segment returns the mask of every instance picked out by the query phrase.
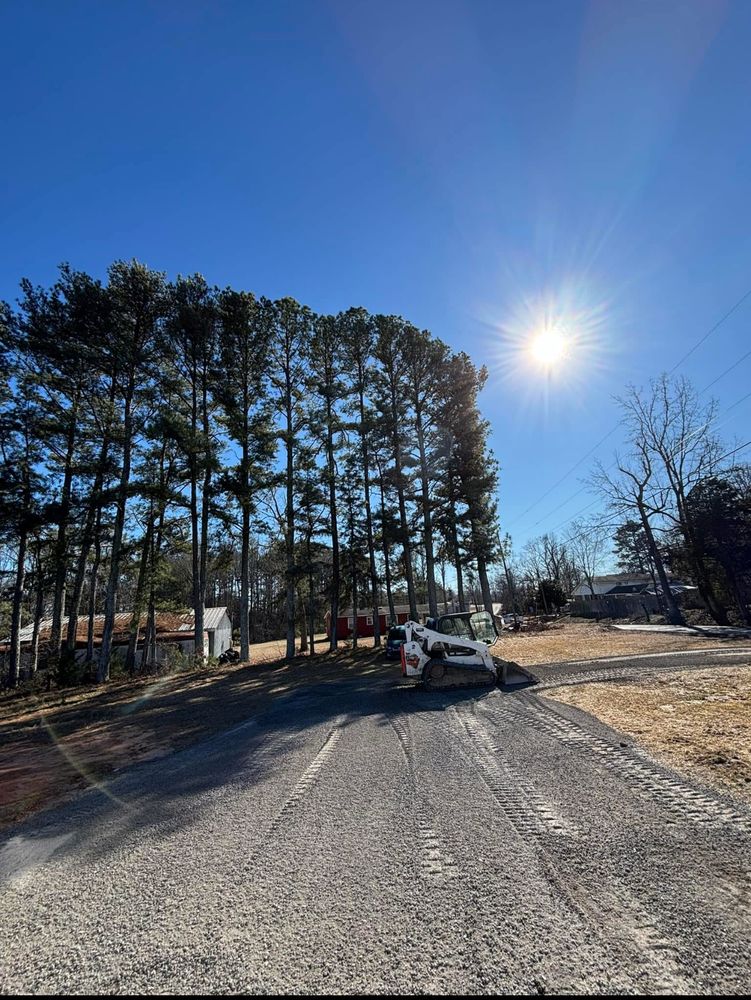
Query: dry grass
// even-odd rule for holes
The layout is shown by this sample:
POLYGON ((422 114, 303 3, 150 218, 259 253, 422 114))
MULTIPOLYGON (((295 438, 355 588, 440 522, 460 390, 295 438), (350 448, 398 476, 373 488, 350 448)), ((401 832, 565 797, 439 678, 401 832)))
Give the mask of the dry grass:
POLYGON ((706 647, 716 644, 717 640, 711 641, 704 637, 620 631, 594 622, 574 621, 564 621, 549 626, 546 630, 514 633, 505 631, 498 647, 500 656, 517 662, 524 666, 532 666, 536 664, 654 652, 664 652, 706 647))
POLYGON ((558 688, 547 695, 587 711, 614 728, 630 736, 655 756, 678 770, 692 775, 707 783, 736 794, 751 802, 751 664, 738 667, 724 667, 720 670, 684 671, 656 676, 637 682, 592 683, 558 688))

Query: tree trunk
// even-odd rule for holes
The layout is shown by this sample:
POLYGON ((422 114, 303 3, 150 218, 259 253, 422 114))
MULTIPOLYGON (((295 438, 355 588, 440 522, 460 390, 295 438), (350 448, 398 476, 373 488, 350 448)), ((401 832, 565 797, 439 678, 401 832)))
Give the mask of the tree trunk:
POLYGON ((250 544, 250 511, 246 502, 243 506, 242 515, 241 568, 240 601, 240 655, 241 661, 246 662, 250 659, 249 647, 250 643, 249 627, 250 611, 250 570, 249 566, 250 544))
POLYGON ((35 600, 34 622, 30 652, 30 676, 34 677, 38 668, 39 644, 40 624, 43 612, 44 602, 44 576, 42 570, 40 557, 37 554, 36 602, 35 600))
POLYGON ((658 576, 662 590, 668 622, 674 625, 685 625, 685 620, 676 602, 668 581, 661 555, 658 549, 645 507, 640 502, 639 511, 652 560, 658 576))
POLYGON ((300 633, 301 637, 299 654, 306 654, 308 651, 308 627, 305 601, 300 598, 298 601, 299 605, 300 623, 300 633))
POLYGON ((364 395, 362 389, 362 380, 360 380, 359 400, 361 444, 362 450, 364 490, 366 517, 366 522, 372 602, 373 606, 374 647, 379 647, 381 643, 380 625, 379 584, 376 565, 372 510, 370 491, 369 452, 366 429, 364 395))
POLYGON ((20 637, 22 604, 26 569, 27 533, 24 529, 19 535, 17 562, 13 595, 11 625, 10 648, 10 659, 8 681, 8 686, 13 688, 17 686, 20 678, 21 644, 20 637))
POLYGON ((340 578, 340 560, 337 515, 335 470, 332 423, 332 409, 331 400, 327 397, 326 403, 327 413, 327 435, 326 442, 327 472, 331 521, 332 557, 332 577, 330 610, 331 620, 330 650, 334 651, 337 647, 337 629, 341 583, 340 578))
POLYGON ((295 637, 295 574, 294 501, 294 460, 292 436, 293 432, 293 417, 291 401, 291 386, 287 385, 286 423, 286 503, 285 515, 286 583, 286 659, 291 660, 295 655, 296 650, 295 637))
POLYGON ((90 573, 87 632, 87 662, 92 663, 94 659, 94 624, 98 586, 98 574, 101 561, 101 542, 99 529, 96 530, 94 545, 94 558, 90 573))
MULTIPOLYGON (((105 431, 99 454, 96 473, 89 500, 83 533, 81 538, 79 555, 69 609, 68 626, 66 644, 69 651, 75 650, 79 611, 85 580, 87 563, 93 539, 95 528, 99 520, 104 474, 111 442, 109 433, 105 431)), ((113 379, 109 400, 112 405, 115 400, 115 383, 113 379)))
POLYGON ((350 537, 351 569, 351 580, 353 608, 352 648, 357 650, 358 644, 358 611, 357 600, 358 602, 357 588, 356 567, 354 549, 354 539, 350 537))
POLYGON ((384 557, 384 568, 387 602, 389 609, 390 623, 396 623, 397 619, 395 609, 392 590, 392 582, 390 566, 390 553, 385 524, 385 496, 382 477, 380 483, 381 509, 381 524, 382 546, 384 557))
POLYGON ((310 548, 310 537, 308 537, 308 560, 309 614, 308 616, 310 633, 309 639, 310 643, 310 656, 315 656, 315 613, 314 590, 314 576, 310 548))
POLYGON ((423 534, 425 553, 428 603, 430 616, 434 618, 438 616, 438 609, 436 588, 433 543, 432 513, 429 492, 429 476, 422 421, 422 412, 418 405, 415 420, 420 463, 423 519, 423 534))
POLYGON ((392 386, 391 397, 391 408, 392 430, 397 492, 404 559, 408 598, 411 619, 417 621, 418 616, 412 563, 411 546, 407 516, 402 469, 401 448, 399 437, 399 425, 398 408, 395 390, 392 386))
POLYGON ((457 597, 460 611, 463 612, 467 611, 464 590, 463 571, 461 559, 461 555, 458 538, 456 505, 453 493, 450 499, 450 531, 451 545, 453 553, 457 584, 457 597))
MULTIPOLYGON (((129 633, 129 640, 125 664, 125 670, 130 676, 134 676, 140 629, 140 625, 149 558, 151 549, 151 539, 153 532, 153 509, 149 515, 149 520, 144 538, 139 564, 139 568, 129 633)), ((146 658, 146 644, 144 635, 144 645, 142 655, 142 667, 146 658)))
POLYGON ((65 589, 67 574, 67 552, 68 546, 67 531, 70 514, 73 474, 73 460, 77 415, 77 399, 72 405, 67 439, 63 481, 60 500, 60 516, 58 524, 58 531, 54 549, 54 561, 55 571, 51 630, 49 646, 51 660, 50 667, 54 666, 58 661, 62 637, 62 623, 65 611, 65 589))
POLYGON ((493 607, 492 596, 489 584, 487 572, 487 566, 484 557, 478 555, 477 559, 478 571, 484 607, 487 612, 493 615, 493 607))
POLYGON ((125 399, 123 461, 118 493, 109 576, 105 600, 105 618, 99 660, 97 679, 99 683, 107 682, 110 676, 110 663, 119 581, 120 563, 128 489, 131 471, 132 427, 132 396, 134 389, 134 382, 132 378, 125 399))

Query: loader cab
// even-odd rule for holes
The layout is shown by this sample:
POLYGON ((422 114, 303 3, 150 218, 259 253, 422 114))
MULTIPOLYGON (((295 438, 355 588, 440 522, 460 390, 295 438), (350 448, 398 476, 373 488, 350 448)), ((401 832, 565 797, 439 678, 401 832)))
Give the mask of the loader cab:
POLYGON ((486 611, 462 612, 440 616, 435 623, 434 630, 445 635, 492 645, 498 639, 498 633, 493 615, 486 611))

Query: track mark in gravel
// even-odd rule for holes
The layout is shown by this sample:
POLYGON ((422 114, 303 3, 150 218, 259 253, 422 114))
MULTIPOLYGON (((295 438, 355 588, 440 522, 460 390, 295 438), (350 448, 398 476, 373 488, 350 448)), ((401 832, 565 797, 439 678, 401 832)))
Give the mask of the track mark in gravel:
POLYGON ((711 871, 709 887, 713 893, 717 893, 724 904, 726 919, 730 919, 734 923, 746 931, 751 924, 751 875, 748 871, 737 869, 732 870, 717 866, 711 871))
POLYGON ((751 832, 751 819, 709 794, 696 789, 676 776, 664 771, 632 747, 623 747, 591 732, 585 727, 558 714, 554 708, 531 697, 507 702, 502 710, 485 706, 487 713, 506 719, 510 710, 520 722, 552 736, 565 746, 595 757, 606 769, 611 770, 639 793, 681 817, 705 824, 715 823, 736 828, 744 832, 751 832))
POLYGON ((430 824, 426 814, 418 819, 418 844, 420 851, 420 865, 423 875, 430 881, 442 881, 453 880, 457 875, 457 869, 455 860, 442 844, 435 830, 430 824))
POLYGON ((414 763, 411 736, 408 722, 405 715, 401 714, 388 715, 388 720, 396 734, 402 751, 405 757, 414 784, 414 763))
POLYGON ((275 832, 288 818, 317 782, 323 769, 332 756, 340 739, 347 716, 341 715, 334 723, 321 747, 294 786, 292 790, 269 827, 268 834, 275 832))
POLYGON ((407 717, 402 714, 388 715, 389 721, 396 734, 410 774, 411 788, 417 804, 417 845, 420 857, 420 869, 428 881, 444 881, 453 879, 458 875, 455 859, 442 843, 432 823, 432 811, 426 802, 420 800, 420 795, 417 786, 411 731, 407 717))
MULTIPOLYGON (((550 677, 542 679, 535 687, 536 692, 548 690, 560 687, 595 682, 639 680, 643 675, 654 673, 662 669, 676 670, 674 663, 661 668, 653 665, 640 667, 635 665, 627 668, 603 669, 584 671, 573 673, 565 673, 558 677, 550 677)), ((681 665, 680 670, 699 669, 706 669, 706 665, 694 668, 689 665, 681 665)))
POLYGON ((460 710, 453 705, 449 712, 455 720, 463 746, 499 805, 517 831, 524 835, 540 836, 546 834, 573 835, 577 832, 573 825, 563 820, 529 782, 525 780, 506 763, 498 759, 500 751, 490 735, 482 725, 473 711, 460 710))

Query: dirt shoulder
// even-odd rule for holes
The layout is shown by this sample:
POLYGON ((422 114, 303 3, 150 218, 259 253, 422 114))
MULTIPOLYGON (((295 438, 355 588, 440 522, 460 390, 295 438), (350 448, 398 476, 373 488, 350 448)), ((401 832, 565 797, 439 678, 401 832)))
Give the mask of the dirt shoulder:
MULTIPOLYGON (((550 625, 546 630, 514 633, 504 632, 500 642, 499 653, 503 658, 516 661, 524 666, 546 663, 573 661, 593 658, 707 648, 718 645, 717 638, 681 634, 677 635, 621 631, 594 622, 566 620, 550 625)), ((729 648, 739 640, 727 640, 729 648)), ((748 644, 748 640, 743 640, 742 644, 748 644)))
POLYGON ((744 666, 664 673, 637 681, 582 684, 547 691, 545 695, 585 710, 615 729, 631 737, 654 756, 677 770, 751 802, 751 662, 744 666))
POLYGON ((253 650, 253 665, 229 666, 158 678, 113 681, 104 688, 78 689, 20 698, 7 693, 0 702, 0 825, 11 823, 36 810, 59 801, 77 789, 98 784, 111 773, 140 762, 161 757, 224 730, 259 713, 272 698, 312 685, 348 678, 398 676, 398 665, 384 661, 381 652, 367 647, 354 652, 344 647, 335 653, 320 653, 315 658, 299 657, 289 663, 279 662, 277 644, 264 644, 273 648, 253 650), (275 657, 272 662, 258 663, 263 656, 275 657))

